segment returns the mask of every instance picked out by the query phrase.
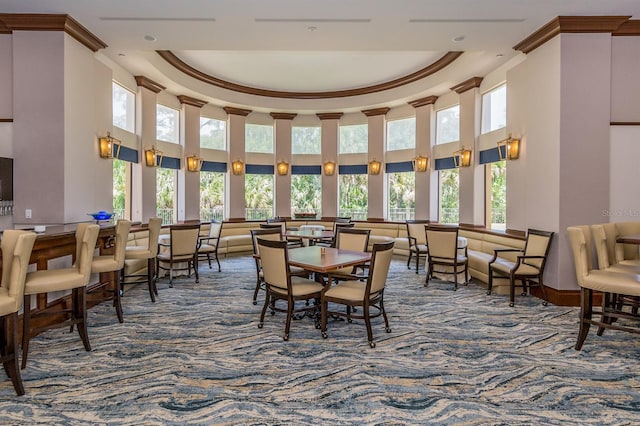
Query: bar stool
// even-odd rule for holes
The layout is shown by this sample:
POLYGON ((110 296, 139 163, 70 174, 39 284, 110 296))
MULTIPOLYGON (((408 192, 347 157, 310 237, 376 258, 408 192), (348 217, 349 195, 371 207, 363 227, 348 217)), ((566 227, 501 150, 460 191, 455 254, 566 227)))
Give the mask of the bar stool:
POLYGON ((158 294, 156 286, 155 269, 156 258, 158 253, 158 242, 162 221, 159 217, 149 218, 148 229, 148 242, 147 246, 127 246, 125 249, 125 262, 128 260, 147 260, 147 274, 131 274, 125 275, 123 267, 121 284, 129 284, 148 283, 148 287, 151 300, 155 303, 155 296, 158 294), (128 278, 137 278, 133 281, 124 281, 128 278))
POLYGON ((91 273, 110 273, 109 281, 113 284, 111 288, 102 287, 97 290, 103 293, 109 293, 113 301, 113 305, 116 309, 117 318, 120 323, 123 323, 123 315, 120 294, 121 296, 120 271, 124 268, 125 254, 125 250, 128 236, 131 226, 131 222, 126 220, 119 220, 116 225, 115 232, 115 238, 114 253, 109 255, 94 256, 91 265, 91 273))
POLYGON ((26 275, 32 250, 36 237, 35 233, 27 231, 4 230, 1 244, 2 254, 2 279, 0 283, 0 355, 0 360, 12 382, 17 395, 24 395, 24 389, 18 365, 18 356, 16 352, 18 345, 18 312, 22 306, 26 275))
POLYGON ((76 261, 72 267, 59 269, 44 270, 27 273, 24 295, 24 304, 22 350, 22 368, 26 367, 30 339, 41 332, 51 328, 56 328, 76 325, 86 351, 91 351, 87 329, 86 288, 90 278, 92 261, 100 228, 97 224, 79 223, 76 230, 76 241, 79 248, 76 252, 76 261), (38 294, 71 290, 71 309, 48 311, 44 309, 32 314, 31 307, 31 296, 38 294), (32 318, 47 315, 59 316, 62 314, 71 314, 68 318, 58 323, 42 327, 32 327, 31 322, 32 318))

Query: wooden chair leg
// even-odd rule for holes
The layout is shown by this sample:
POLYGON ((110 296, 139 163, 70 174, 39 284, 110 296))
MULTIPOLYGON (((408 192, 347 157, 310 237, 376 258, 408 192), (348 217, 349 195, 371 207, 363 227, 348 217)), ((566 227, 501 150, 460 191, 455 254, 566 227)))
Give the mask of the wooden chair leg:
POLYGON ((491 294, 493 285, 493 273, 491 268, 489 265, 488 284, 488 288, 486 294, 489 295, 491 294))
POLYGON ((91 351, 91 348, 88 335, 87 322, 86 295, 86 287, 83 287, 72 289, 73 307, 72 306, 73 316, 78 321, 77 326, 78 331, 86 351, 91 351))
POLYGON ((1 355, 5 361, 3 363, 4 368, 8 376, 11 380, 16 393, 19 396, 23 396, 25 392, 20 372, 17 350, 18 344, 17 340, 18 332, 18 315, 16 311, 15 313, 5 316, 2 320, 2 324, 4 339, 1 343, 2 349, 1 355))
POLYGON ((28 357, 29 343, 31 335, 30 323, 31 317, 31 295, 24 295, 23 312, 23 322, 22 345, 22 354, 21 369, 25 369, 28 357))
POLYGON ((512 275, 510 278, 510 301, 509 306, 512 307, 514 306, 515 298, 515 285, 514 278, 512 275))
POLYGON ((121 301, 121 284, 119 278, 120 276, 119 271, 112 271, 113 293, 113 303, 116 310, 117 317, 119 322, 123 324, 123 313, 121 301))
POLYGON ((157 289, 155 284, 154 273, 154 269, 158 270, 158 268, 155 268, 156 262, 153 258, 148 258, 147 272, 148 288, 150 296, 152 302, 155 302, 155 295, 157 295, 157 289))
POLYGON ((589 331, 590 325, 589 321, 590 321, 592 317, 593 305, 593 291, 590 289, 581 288, 581 298, 580 321, 580 326, 577 341, 575 347, 576 350, 581 350, 581 349, 589 331))

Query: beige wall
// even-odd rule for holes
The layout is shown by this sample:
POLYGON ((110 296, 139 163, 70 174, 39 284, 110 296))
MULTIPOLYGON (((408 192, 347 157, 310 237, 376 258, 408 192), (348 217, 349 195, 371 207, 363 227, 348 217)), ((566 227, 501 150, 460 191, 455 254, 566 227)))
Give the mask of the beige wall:
POLYGON ((0 56, 3 60, 0 60, 0 119, 4 118, 5 119, 13 117, 13 64, 12 41, 12 36, 9 34, 0 34, 0 56))

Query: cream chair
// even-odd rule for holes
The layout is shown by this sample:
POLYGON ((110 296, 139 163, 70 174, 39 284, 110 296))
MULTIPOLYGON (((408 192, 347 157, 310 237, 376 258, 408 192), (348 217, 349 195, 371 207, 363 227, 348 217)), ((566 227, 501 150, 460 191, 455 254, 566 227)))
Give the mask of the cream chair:
POLYGON ((543 274, 551 243, 554 233, 532 229, 528 229, 527 238, 523 249, 494 249, 494 256, 488 264, 489 272, 489 278, 487 294, 491 294, 494 279, 499 278, 504 278, 509 279, 510 287, 510 301, 509 306, 513 308, 515 299, 515 287, 520 286, 523 288, 522 295, 526 295, 527 287, 527 282, 529 285, 529 293, 532 286, 537 286, 541 289, 543 297, 542 305, 547 305, 547 297, 543 281, 543 274), (516 260, 500 257, 506 253, 516 253, 516 260), (516 284, 516 280, 520 280, 521 285, 516 284))
POLYGON ((18 312, 23 304, 24 290, 27 271, 32 250, 36 237, 35 233, 27 231, 4 230, 1 244, 2 254, 2 277, 0 284, 0 359, 8 376, 11 380, 17 395, 24 395, 24 389, 18 365, 18 312))
POLYGON ((158 253, 158 242, 160 231, 162 224, 162 219, 158 217, 149 219, 148 228, 149 237, 147 246, 127 246, 125 250, 125 262, 128 260, 147 260, 146 274, 133 274, 125 275, 123 268, 122 283, 130 284, 147 283, 151 300, 155 303, 155 297, 158 293, 156 286, 156 275, 154 271, 156 264, 156 257, 158 253), (135 280, 130 281, 131 277, 135 280))
POLYGON ((164 246, 169 250, 160 250, 156 258, 156 265, 159 276, 160 270, 165 270, 169 271, 169 286, 173 288, 173 272, 182 270, 187 271, 187 275, 190 276, 192 267, 195 273, 195 282, 199 283, 198 264, 198 248, 200 228, 200 223, 194 223, 192 224, 174 225, 170 226, 170 243, 164 246))
POLYGON ((218 249, 223 223, 214 219, 210 224, 209 233, 205 236, 201 236, 200 239, 198 249, 198 260, 207 260, 210 270, 211 268, 211 258, 214 258, 218 265, 218 271, 221 272, 221 268, 218 253, 218 249))
POLYGON ((272 311, 286 312, 284 340, 288 341, 289 337, 291 321, 294 313, 303 312, 314 314, 318 311, 318 305, 306 305, 296 308, 295 301, 307 301, 311 299, 319 300, 323 286, 319 283, 309 279, 292 275, 289 266, 287 241, 275 241, 257 238, 257 243, 263 272, 266 295, 258 326, 258 328, 262 328, 267 307, 271 306, 272 311), (276 308, 275 300, 284 300, 288 303, 286 309, 276 308))
POLYGON ((76 241, 80 242, 74 266, 67 268, 35 271, 27 273, 24 295, 23 331, 22 340, 22 368, 26 368, 30 339, 46 329, 76 325, 86 351, 91 351, 87 329, 86 288, 91 275, 91 266, 98 236, 100 229, 99 225, 86 223, 79 223, 76 230, 76 241), (71 309, 48 311, 46 308, 32 313, 31 299, 32 295, 71 290, 71 309), (48 315, 59 317, 63 314, 68 314, 68 318, 60 322, 43 327, 32 326, 32 320, 41 316, 48 315))
POLYGON ((458 227, 448 226, 437 226, 427 225, 425 228, 425 236, 426 243, 429 248, 427 256, 427 261, 428 265, 425 286, 428 286, 430 279, 434 278, 434 273, 446 275, 452 274, 454 287, 454 291, 457 290, 458 282, 458 274, 464 273, 464 284, 468 283, 469 279, 468 274, 468 259, 465 246, 463 254, 459 254, 458 245, 458 227))
MULTIPOLYGON (((121 270, 123 269, 125 260, 125 252, 128 236, 131 226, 131 222, 126 220, 118 220, 115 229, 115 241, 113 250, 114 254, 106 255, 94 256, 92 261, 91 268, 91 273, 109 274, 109 280, 112 284, 111 289, 104 286, 97 289, 100 293, 108 293, 113 301, 113 306, 115 307, 117 316, 119 322, 123 324, 123 314, 121 302, 121 293, 122 289, 120 281, 121 270)), ((93 290, 88 293, 94 293, 93 290)))
POLYGON ((620 308, 617 302, 617 295, 640 297, 640 276, 634 273, 624 272, 620 270, 602 270, 592 269, 592 264, 590 256, 590 249, 587 244, 588 237, 585 233, 584 227, 568 227, 567 231, 573 255, 577 281, 581 288, 580 327, 575 347, 576 351, 581 349, 592 324, 599 327, 598 334, 601 335, 603 330, 608 328, 640 334, 640 328, 631 326, 632 322, 619 323, 617 319, 633 319, 637 325, 638 316, 630 312, 624 311, 620 308), (603 293, 602 307, 594 308, 593 303, 594 291, 603 293), (594 319, 593 315, 600 316, 598 320, 594 319))
MULTIPOLYGON (((355 228, 348 228, 338 227, 334 243, 334 247, 340 249, 362 252, 366 252, 367 250, 371 229, 355 228)), ((364 275, 358 276, 356 275, 359 268, 361 269, 365 269, 369 267, 369 265, 360 265, 341 268, 331 272, 332 279, 341 280, 345 279, 349 280, 360 279, 367 279, 364 275)))
POLYGON ((365 286, 361 281, 341 281, 331 287, 332 275, 329 276, 329 283, 324 289, 321 296, 321 327, 323 339, 327 337, 326 328, 328 315, 346 317, 350 323, 353 318, 364 319, 367 331, 368 342, 372 349, 376 346, 372 335, 371 318, 383 315, 386 333, 391 333, 384 305, 384 290, 393 253, 394 242, 373 244, 371 265, 365 286), (347 305, 346 313, 339 311, 329 311, 329 303, 347 305), (363 313, 357 316, 351 312, 358 306, 362 307, 363 313), (371 308, 375 309, 373 314, 371 308))
POLYGON ((416 275, 419 270, 419 261, 420 257, 427 258, 428 249, 425 234, 425 225, 429 223, 429 220, 407 220, 406 223, 408 240, 409 242, 409 256, 407 262, 407 267, 409 270, 412 257, 415 256, 416 262, 416 275))

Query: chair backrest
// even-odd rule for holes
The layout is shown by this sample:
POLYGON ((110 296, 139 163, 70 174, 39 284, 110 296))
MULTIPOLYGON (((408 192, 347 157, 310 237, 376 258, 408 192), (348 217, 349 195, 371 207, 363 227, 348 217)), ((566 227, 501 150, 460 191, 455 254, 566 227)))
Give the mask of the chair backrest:
POLYGON ((578 227, 583 229, 583 233, 585 236, 585 240, 588 259, 587 258, 589 270, 593 269, 592 263, 588 261, 591 260, 591 255, 590 250, 591 240, 593 241, 593 245, 597 256, 598 268, 603 270, 609 268, 611 265, 609 255, 607 236, 604 226, 598 224, 589 226, 585 225, 578 227))
POLYGON ((584 282, 584 277, 588 276, 590 269, 588 260, 587 245, 583 227, 568 227, 567 231, 570 242, 573 255, 577 281, 580 286, 583 286, 584 282))
POLYGON ((336 234, 340 228, 341 229, 353 228, 355 227, 355 223, 334 223, 334 234, 336 234))
POLYGON ((124 266, 126 250, 126 246, 128 239, 128 235, 132 224, 130 221, 121 219, 117 222, 115 230, 115 247, 114 258, 118 265, 119 269, 122 269, 124 266))
POLYGON ((2 252, 2 279, 0 286, 6 289, 9 296, 13 298, 16 304, 10 310, 17 312, 23 304, 24 287, 29 261, 37 234, 29 231, 13 230, 4 230, 2 240, 0 245, 2 252))
POLYGON ((209 239, 208 244, 216 246, 218 246, 219 241, 223 224, 223 222, 215 220, 210 221, 210 225, 208 237, 216 240, 210 240, 209 239))
POLYGON ((427 225, 424 227, 425 231, 425 240, 429 250, 428 253, 430 257, 446 259, 456 259, 457 255, 457 247, 458 227, 450 226, 439 226, 427 225))
POLYGON ((77 246, 79 249, 76 253, 76 259, 75 266, 83 276, 83 285, 88 285, 91 273, 91 267, 94 253, 96 248, 96 244, 100 229, 100 226, 96 224, 82 223, 77 225, 76 236, 77 246))
POLYGON ((333 230, 334 234, 336 232, 338 227, 341 226, 349 226, 349 224, 352 228, 355 224, 351 223, 351 218, 349 217, 336 217, 334 220, 333 226, 333 230))
POLYGON ((527 239, 525 243, 524 252, 524 256, 543 256, 539 259, 526 259, 523 263, 534 266, 542 270, 546 261, 549 251, 554 232, 542 231, 541 230, 529 229, 527 235, 527 239))
POLYGON ((265 240, 278 241, 282 241, 282 235, 279 228, 272 228, 252 229, 251 231, 254 254, 260 255, 259 247, 257 243, 257 239, 260 238, 265 240))
POLYGON ((426 245, 425 225, 431 222, 428 220, 406 220, 407 234, 408 236, 416 239, 416 244, 422 245, 426 245))
POLYGON ((356 228, 338 228, 336 234, 334 246, 337 248, 342 249, 363 252, 367 252, 368 242, 371 230, 370 229, 356 228))
POLYGON ((262 224, 262 223, 259 225, 261 229, 277 229, 282 234, 287 231, 286 230, 286 224, 283 220, 282 222, 274 223, 270 223, 262 224))
POLYGON ((385 288, 393 252, 394 241, 384 243, 377 243, 373 245, 371 264, 367 283, 366 294, 375 294, 380 292, 385 288))
POLYGON ((191 224, 171 225, 170 230, 171 241, 170 248, 170 253, 172 257, 175 256, 192 255, 196 253, 198 244, 200 229, 200 223, 191 224))
POLYGON ((156 254, 158 253, 158 241, 162 224, 162 219, 158 217, 149 218, 148 224, 149 238, 148 249, 151 253, 156 254))
POLYGON ((290 283, 288 262, 287 241, 278 241, 268 240, 261 238, 257 238, 257 245, 260 255, 264 280, 268 285, 273 286, 290 291, 290 283))

